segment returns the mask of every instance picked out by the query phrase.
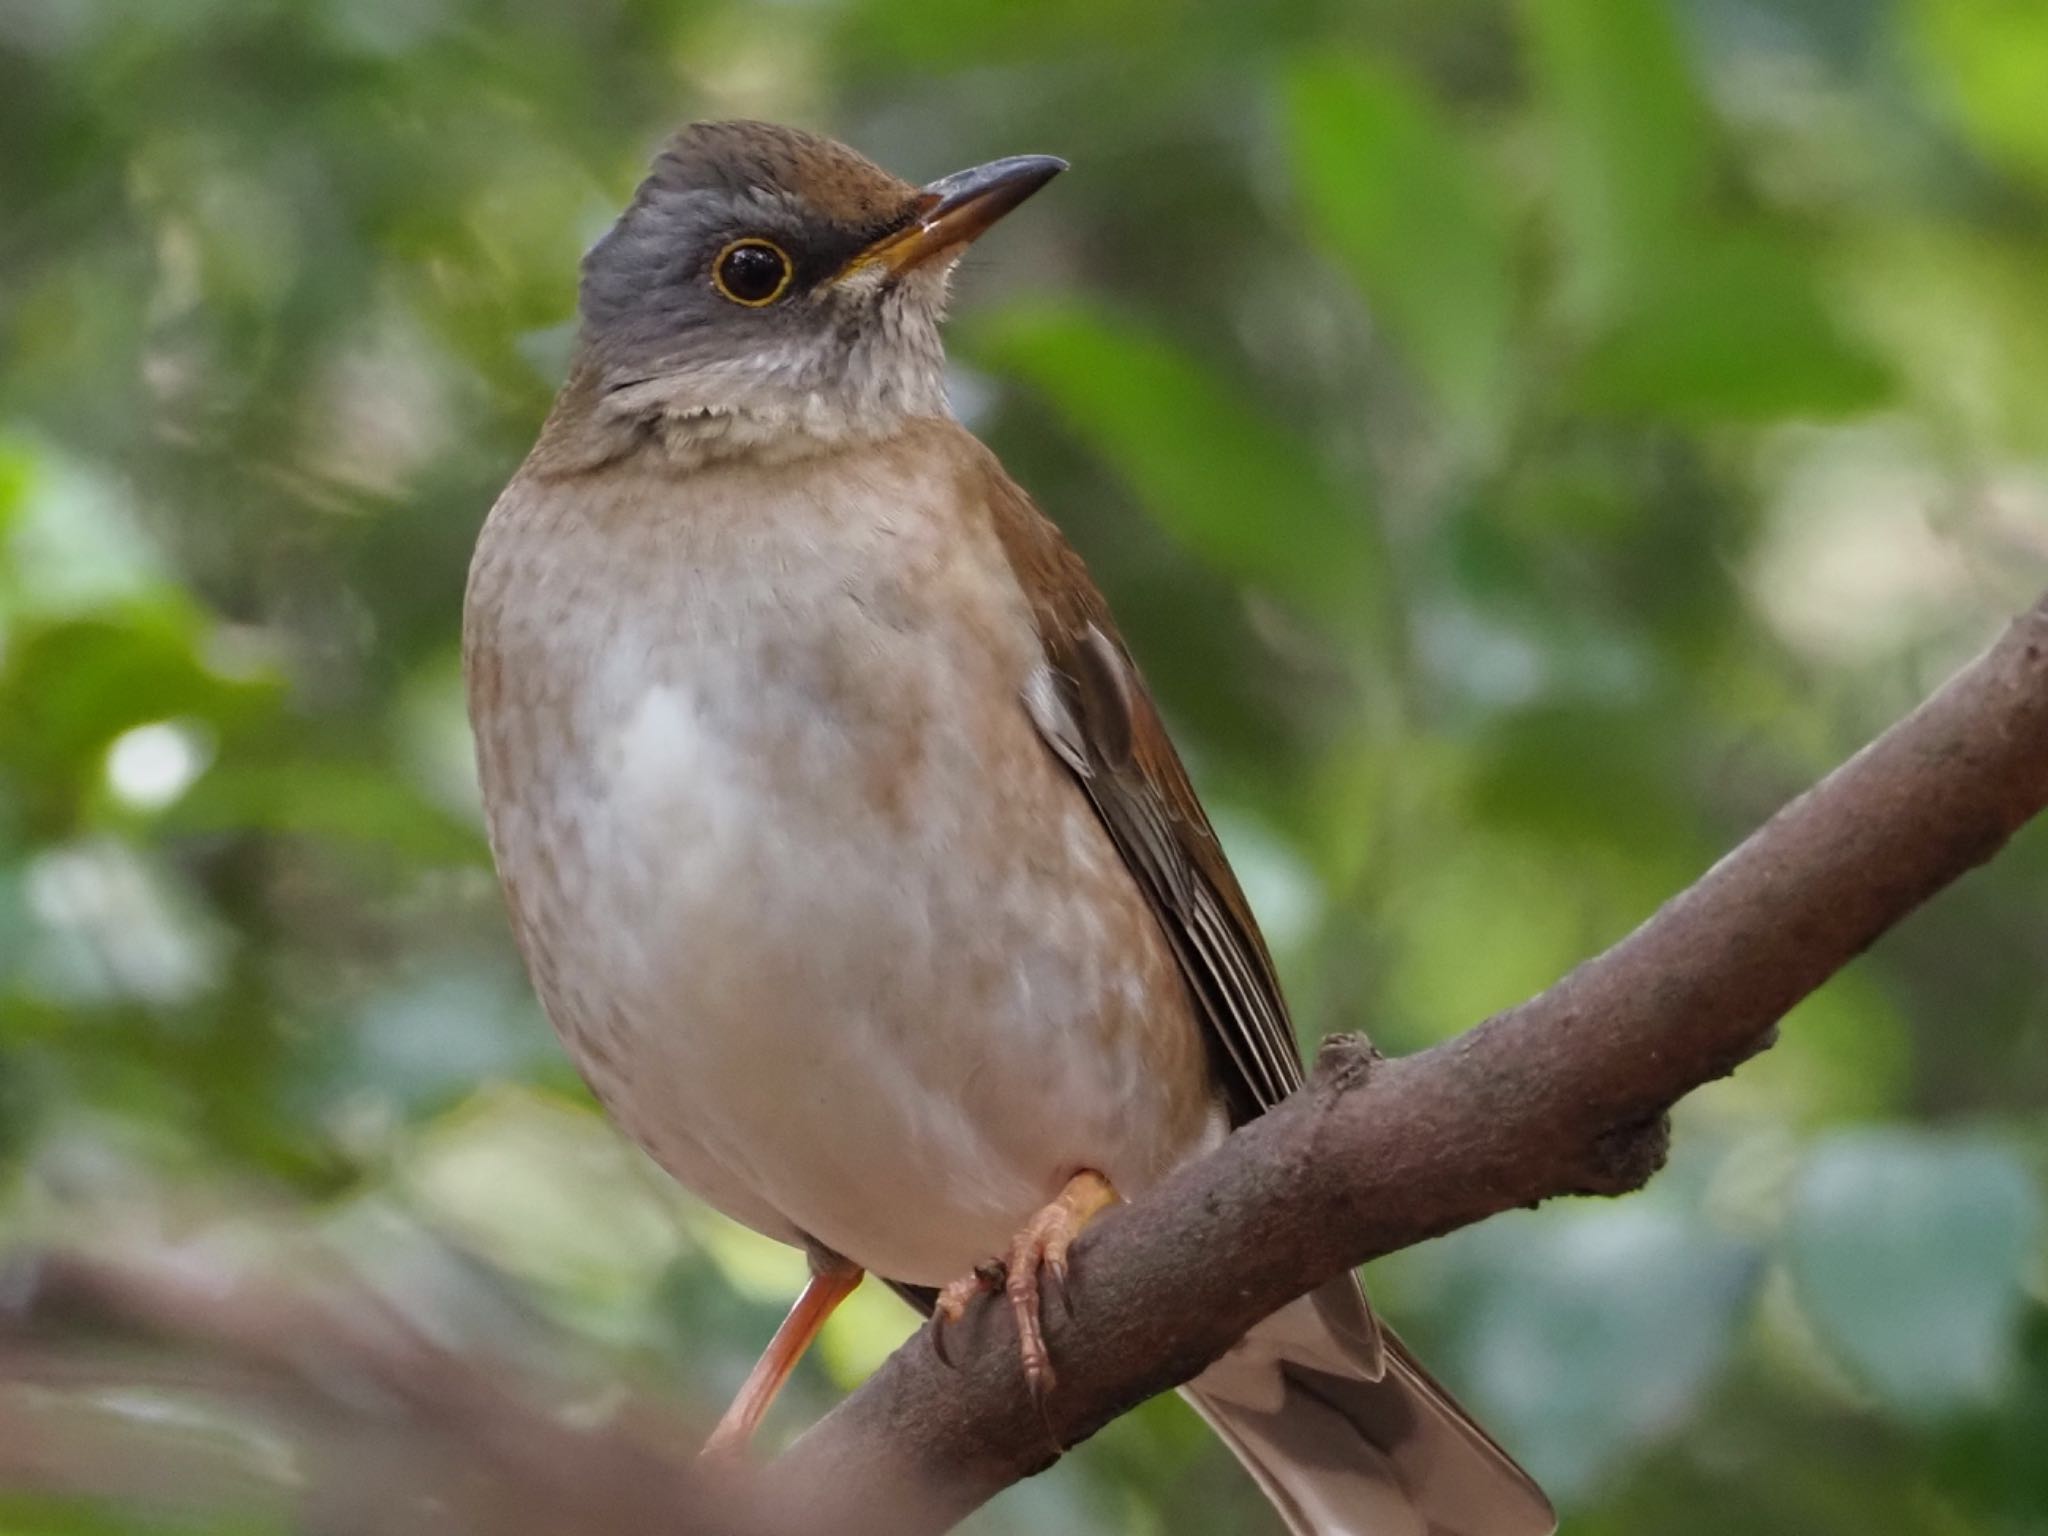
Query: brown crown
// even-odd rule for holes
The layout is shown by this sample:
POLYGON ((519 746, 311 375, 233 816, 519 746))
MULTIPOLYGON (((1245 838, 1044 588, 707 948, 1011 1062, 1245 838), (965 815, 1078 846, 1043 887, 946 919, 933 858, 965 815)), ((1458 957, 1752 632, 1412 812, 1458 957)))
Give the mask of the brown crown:
POLYGON ((694 122, 678 131, 658 155, 648 177, 649 188, 684 190, 724 187, 738 194, 750 187, 775 187, 796 195, 817 211, 844 225, 857 227, 875 224, 903 211, 917 190, 841 143, 796 129, 759 121, 694 122))

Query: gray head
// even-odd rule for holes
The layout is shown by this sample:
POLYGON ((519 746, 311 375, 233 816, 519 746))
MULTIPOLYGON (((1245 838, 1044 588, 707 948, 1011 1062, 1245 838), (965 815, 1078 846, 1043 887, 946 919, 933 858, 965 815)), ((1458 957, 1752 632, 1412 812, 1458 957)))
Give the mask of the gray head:
POLYGON ((581 288, 581 355, 608 418, 664 421, 702 450, 884 434, 907 416, 945 414, 939 327, 950 270, 966 245, 1065 166, 1051 157, 1015 157, 913 188, 837 142, 764 122, 693 123, 669 141, 622 217, 584 259, 581 288))

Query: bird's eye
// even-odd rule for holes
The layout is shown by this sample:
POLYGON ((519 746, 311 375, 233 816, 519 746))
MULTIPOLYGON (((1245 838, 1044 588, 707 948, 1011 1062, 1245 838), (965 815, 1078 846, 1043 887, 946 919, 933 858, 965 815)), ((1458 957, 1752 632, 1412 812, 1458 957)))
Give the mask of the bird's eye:
POLYGON ((786 253, 772 242, 759 238, 745 238, 728 243, 719 253, 712 267, 713 282, 720 293, 730 300, 749 307, 764 307, 782 296, 792 279, 792 265, 786 253))

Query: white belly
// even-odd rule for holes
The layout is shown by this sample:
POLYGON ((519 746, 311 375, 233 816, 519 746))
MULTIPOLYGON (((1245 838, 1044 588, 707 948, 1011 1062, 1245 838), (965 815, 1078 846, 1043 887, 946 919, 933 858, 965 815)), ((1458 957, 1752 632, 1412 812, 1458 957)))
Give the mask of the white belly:
MULTIPOLYGON (((995 628, 959 618, 1007 568, 921 570, 914 522, 871 564, 872 538, 821 553, 815 534, 793 551, 740 542, 727 565, 702 549, 641 551, 590 576, 593 586, 658 581, 666 596, 519 630, 506 647, 507 684, 536 702, 477 722, 495 848, 544 1003, 604 1102, 667 1169, 732 1215, 785 1239, 802 1232, 892 1279, 941 1284, 992 1252, 1079 1167, 1097 1167, 1130 1194, 1220 1132, 1216 1116, 1161 1081, 1159 1010, 1184 1008, 1165 946, 1089 806, 1035 739, 1016 695, 1036 653, 1021 607, 995 628)), ((1186 1072, 1201 1050, 1191 1020, 1167 1063, 1186 1072)))

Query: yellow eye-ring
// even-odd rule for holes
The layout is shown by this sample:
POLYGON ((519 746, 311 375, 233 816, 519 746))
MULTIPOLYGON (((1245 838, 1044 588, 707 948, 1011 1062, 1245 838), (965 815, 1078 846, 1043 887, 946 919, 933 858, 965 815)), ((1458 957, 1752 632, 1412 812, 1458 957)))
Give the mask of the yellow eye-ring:
POLYGON ((747 307, 764 307, 782 296, 789 286, 793 275, 792 263, 786 253, 771 241, 755 236, 729 242, 719 253, 712 266, 713 284, 724 297, 747 307))

